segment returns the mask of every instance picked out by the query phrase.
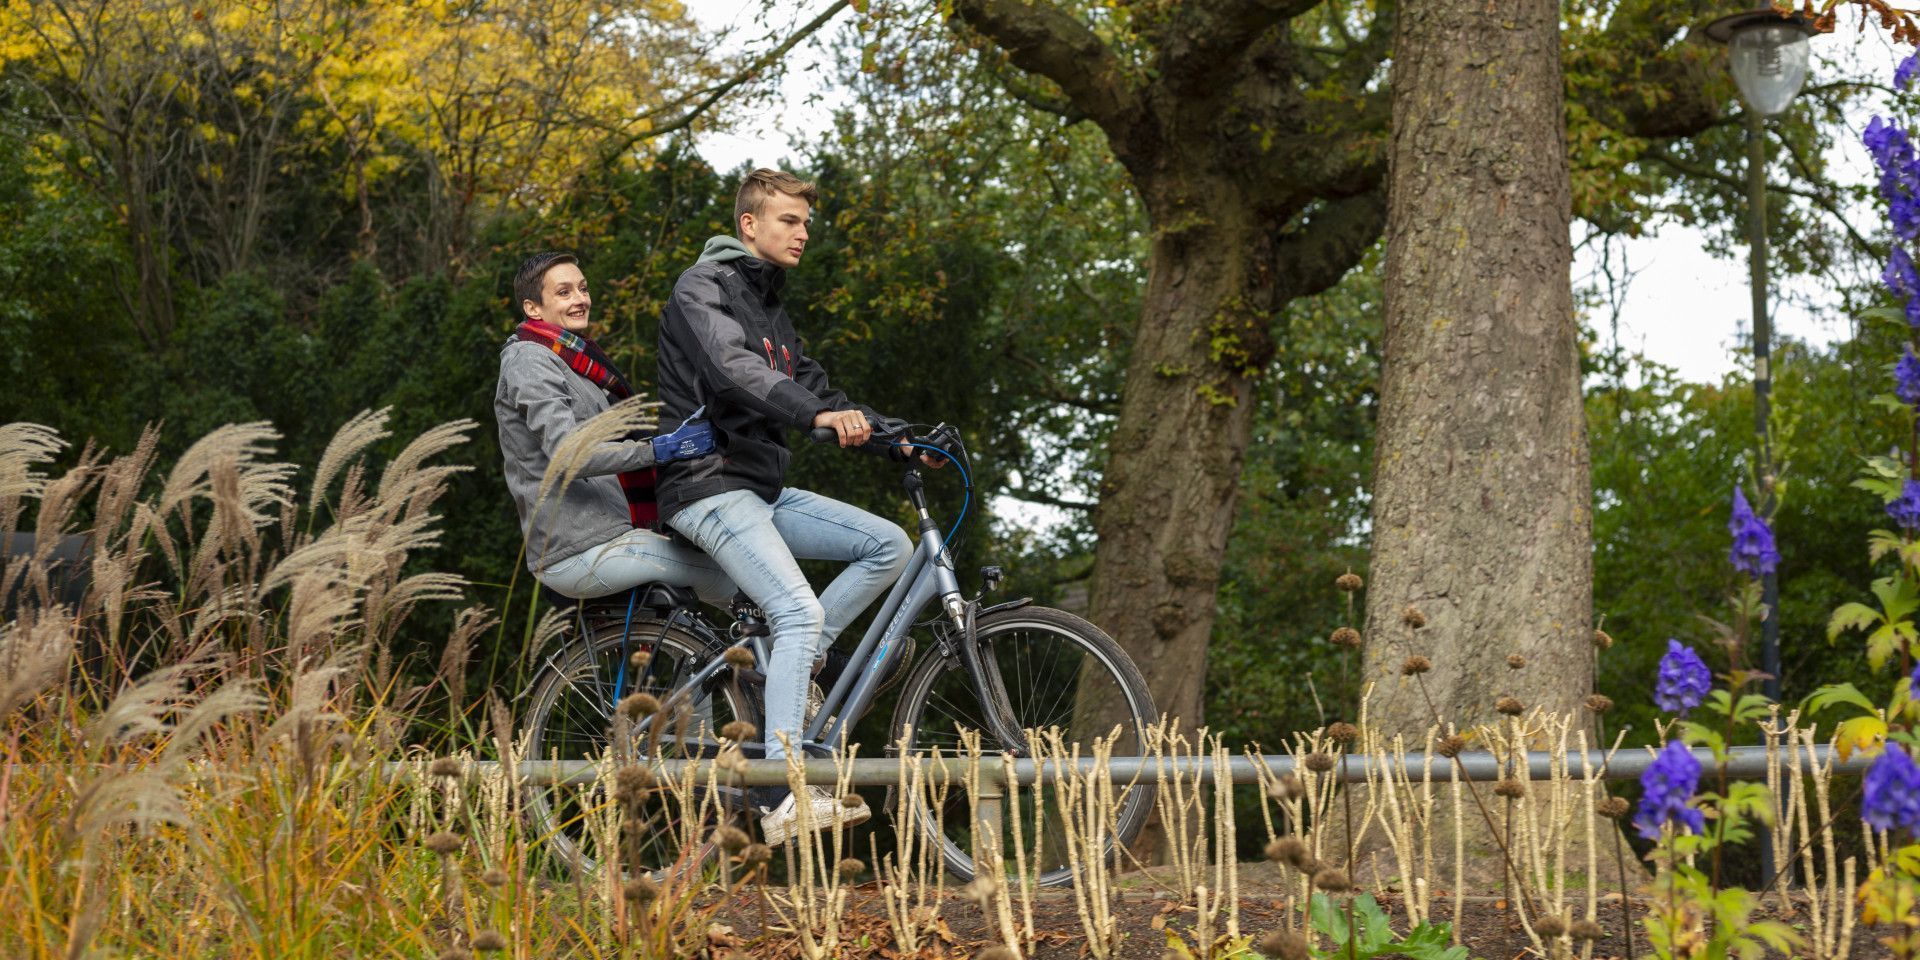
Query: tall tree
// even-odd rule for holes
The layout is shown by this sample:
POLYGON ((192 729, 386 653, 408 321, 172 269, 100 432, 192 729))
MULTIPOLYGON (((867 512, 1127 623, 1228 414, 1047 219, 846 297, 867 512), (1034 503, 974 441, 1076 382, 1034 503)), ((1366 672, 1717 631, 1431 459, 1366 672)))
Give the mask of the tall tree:
POLYGON ((1425 682, 1448 721, 1468 723, 1494 716, 1493 703, 1504 695, 1570 714, 1591 689, 1591 500, 1577 327, 1571 293, 1570 201, 1557 0, 1509 0, 1495 8, 1477 0, 1402 0, 1397 31, 1384 295, 1385 319, 1374 487, 1368 666, 1377 679, 1372 716, 1390 731, 1418 734, 1436 721, 1417 684, 1400 679, 1400 663, 1410 653, 1431 654, 1435 665, 1425 682), (1508 670, 1507 657, 1524 657, 1523 670, 1508 670))

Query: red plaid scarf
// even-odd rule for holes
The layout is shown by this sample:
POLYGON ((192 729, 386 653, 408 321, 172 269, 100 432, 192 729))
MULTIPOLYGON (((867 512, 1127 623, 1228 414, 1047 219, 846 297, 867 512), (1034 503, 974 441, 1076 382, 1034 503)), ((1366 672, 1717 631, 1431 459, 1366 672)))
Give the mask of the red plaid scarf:
MULTIPOLYGON (((547 347, 564 360, 571 369, 604 390, 617 402, 634 395, 631 386, 593 339, 575 334, 544 321, 529 320, 516 327, 515 339, 540 344, 547 347)), ((628 502, 631 524, 638 528, 657 529, 659 518, 656 491, 656 469, 649 467, 641 470, 619 473, 618 479, 628 502)))

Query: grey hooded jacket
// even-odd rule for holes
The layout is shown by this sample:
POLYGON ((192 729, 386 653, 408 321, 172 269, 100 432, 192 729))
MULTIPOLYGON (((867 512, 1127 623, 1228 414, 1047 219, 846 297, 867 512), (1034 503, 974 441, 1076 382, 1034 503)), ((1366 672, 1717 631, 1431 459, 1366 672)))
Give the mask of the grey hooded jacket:
POLYGON ((589 380, 573 372, 559 356, 541 344, 511 340, 503 347, 494 405, 507 485, 515 504, 525 540, 528 568, 535 574, 631 530, 628 503, 616 474, 654 465, 653 445, 647 440, 610 441, 594 451, 574 482, 549 492, 546 500, 535 506, 542 478, 560 443, 576 426, 610 407, 607 395, 589 380))

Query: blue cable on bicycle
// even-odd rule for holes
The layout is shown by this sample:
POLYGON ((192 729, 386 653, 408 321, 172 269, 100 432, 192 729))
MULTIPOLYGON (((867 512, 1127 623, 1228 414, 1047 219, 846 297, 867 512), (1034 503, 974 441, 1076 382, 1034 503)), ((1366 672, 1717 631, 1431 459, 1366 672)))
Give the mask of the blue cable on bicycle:
POLYGON ((972 485, 970 476, 958 458, 952 453, 941 448, 910 441, 908 445, 913 448, 932 452, 953 465, 962 474, 964 486, 963 504, 954 524, 945 537, 941 545, 943 550, 951 543, 964 520, 971 498, 972 485))
POLYGON ((638 586, 630 589, 630 599, 623 626, 622 644, 620 661, 616 668, 616 681, 613 700, 614 706, 618 706, 624 690, 624 679, 628 658, 628 648, 632 620, 637 600, 638 586))

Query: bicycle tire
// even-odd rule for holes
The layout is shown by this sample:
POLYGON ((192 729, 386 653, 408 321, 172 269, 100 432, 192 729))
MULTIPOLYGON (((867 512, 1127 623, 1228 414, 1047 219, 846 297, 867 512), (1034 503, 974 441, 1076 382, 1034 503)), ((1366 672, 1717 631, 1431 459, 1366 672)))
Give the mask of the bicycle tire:
MULTIPOLYGON (((622 659, 623 624, 614 622, 590 625, 584 636, 569 643, 551 658, 530 689, 529 706, 523 726, 530 760, 597 760, 610 740, 612 665, 622 659)), ((599 866, 584 842, 584 816, 612 801, 608 789, 597 785, 583 793, 577 788, 530 783, 524 801, 530 831, 565 868, 591 874, 599 866)), ((645 692, 661 698, 706 661, 705 644, 677 625, 662 632, 662 620, 635 620, 627 637, 627 654, 652 646, 645 674, 637 676, 630 667, 622 695, 645 692)), ((700 831, 704 824, 673 823, 677 811, 660 789, 633 811, 654 827, 637 848, 645 871, 657 878, 678 863, 687 842, 702 844, 692 863, 698 867, 715 854, 700 831)), ((733 682, 726 682, 708 700, 713 702, 710 723, 715 730, 736 718, 758 725, 758 714, 733 682)))
MULTIPOLYGON (((1028 606, 983 615, 976 624, 976 634, 1003 674, 1012 713, 1022 728, 1040 728, 1069 719, 1087 677, 1102 685, 1088 696, 1116 692, 1124 697, 1125 712, 1134 727, 1117 742, 1114 757, 1141 755, 1144 729, 1158 720, 1146 681, 1128 655, 1097 626, 1066 611, 1028 606), (1043 692, 1051 706, 1034 710, 1043 692), (1037 649, 1043 641, 1053 648, 1052 653, 1037 649), (1038 671, 1044 665, 1051 671, 1043 677, 1038 671), (1082 665, 1093 668, 1085 674, 1077 672, 1082 665), (1061 665, 1073 672, 1059 676, 1061 665)), ((981 729, 979 700, 958 657, 932 656, 915 665, 903 687, 892 725, 889 752, 896 753, 902 737, 912 730, 910 749, 940 748, 943 754, 957 749, 959 726, 981 729), (975 715, 971 724, 952 694, 962 690, 975 715)), ((976 876, 965 798, 955 789, 942 819, 929 809, 921 813, 917 827, 930 843, 939 845, 948 870, 964 882, 976 876)), ((1112 863, 1121 845, 1135 840, 1150 815, 1155 795, 1152 782, 1135 783, 1124 798, 1103 855, 1112 863)), ((1009 813, 1023 817, 1031 870, 1037 867, 1041 886, 1060 886, 1073 882, 1070 864, 1045 861, 1045 839, 1032 836, 1034 790, 1022 789, 1020 805, 1009 813)), ((1109 732, 1065 729, 1063 739, 1088 741, 1109 732)), ((1004 857, 1010 870, 1015 862, 1011 830, 1003 831, 1004 857)), ((1057 798, 1044 799, 1050 821, 1058 814, 1057 798)), ((993 737, 983 732, 983 743, 992 751, 993 737)))

